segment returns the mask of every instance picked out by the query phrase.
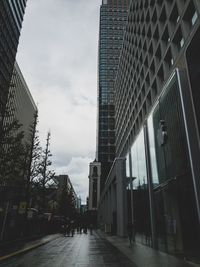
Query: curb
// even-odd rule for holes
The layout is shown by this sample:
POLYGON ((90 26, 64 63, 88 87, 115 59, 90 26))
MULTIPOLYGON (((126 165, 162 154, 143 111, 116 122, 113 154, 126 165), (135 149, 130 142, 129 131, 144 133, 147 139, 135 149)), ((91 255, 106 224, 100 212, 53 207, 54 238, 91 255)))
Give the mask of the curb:
POLYGON ((18 251, 16 251, 6 255, 0 257, 0 262, 15 256, 17 256, 21 254, 25 253, 36 248, 46 244, 60 237, 61 236, 56 235, 58 236, 56 236, 53 238, 49 240, 44 241, 37 244, 32 245, 18 251))

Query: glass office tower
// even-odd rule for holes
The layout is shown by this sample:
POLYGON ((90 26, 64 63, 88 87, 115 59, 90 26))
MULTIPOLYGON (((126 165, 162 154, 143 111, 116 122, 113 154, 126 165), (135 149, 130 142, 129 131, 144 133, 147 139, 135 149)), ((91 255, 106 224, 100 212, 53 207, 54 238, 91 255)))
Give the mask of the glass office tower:
POLYGON ((115 157, 115 118, 114 93, 115 95, 114 84, 118 67, 119 59, 123 41, 123 36, 127 18, 127 12, 129 4, 129 0, 103 0, 100 10, 100 27, 99 36, 98 81, 98 113, 97 146, 97 157, 99 162, 101 162, 102 170, 101 185, 101 189, 103 188, 106 178, 115 157))
MULTIPOLYGON (((124 38, 124 42, 115 84, 115 101, 116 157, 127 157, 127 176, 134 178, 132 191, 133 197, 128 199, 129 205, 129 217, 133 216, 135 240, 163 251, 177 255, 182 255, 188 259, 199 260, 200 242, 200 170, 199 166, 200 150, 199 146, 200 118, 199 102, 200 98, 199 88, 200 78, 200 58, 199 54, 200 38, 200 2, 196 0, 178 1, 180 0, 161 1, 151 0, 153 1, 131 0, 128 19, 124 38)), ((130 189, 126 192, 130 195, 130 189)))
POLYGON ((27 0, 1 0, 0 3, 0 62, 0 125, 2 125, 2 119, 4 116, 4 112, 6 103, 13 70, 16 55, 19 39, 25 8, 27 0))

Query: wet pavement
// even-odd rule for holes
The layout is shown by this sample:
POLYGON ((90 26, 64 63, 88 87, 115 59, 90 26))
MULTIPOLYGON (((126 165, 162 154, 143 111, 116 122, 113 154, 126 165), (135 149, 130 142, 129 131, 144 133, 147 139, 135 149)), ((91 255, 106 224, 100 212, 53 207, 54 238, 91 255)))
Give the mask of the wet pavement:
POLYGON ((182 259, 166 253, 159 251, 147 246, 140 243, 135 242, 131 248, 130 249, 128 238, 122 238, 115 236, 108 236, 100 232, 99 234, 102 236, 117 248, 133 262, 139 267, 200 267, 200 264, 188 261, 187 259, 182 259))
POLYGON ((112 267, 138 267, 108 241, 94 233, 93 235, 87 234, 75 234, 74 237, 60 237, 44 245, 34 249, 24 254, 11 258, 0 263, 0 267, 67 267, 101 267, 105 266, 112 267))

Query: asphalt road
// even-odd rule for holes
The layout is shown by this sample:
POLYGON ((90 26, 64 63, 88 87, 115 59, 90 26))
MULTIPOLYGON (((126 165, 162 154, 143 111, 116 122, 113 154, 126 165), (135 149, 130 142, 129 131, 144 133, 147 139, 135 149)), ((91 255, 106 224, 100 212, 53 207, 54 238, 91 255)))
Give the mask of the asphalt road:
POLYGON ((7 260, 0 263, 0 267, 67 267, 101 267, 106 266, 113 267, 117 267, 121 266, 126 267, 136 267, 132 262, 121 253, 118 249, 113 246, 107 241, 103 239, 94 233, 93 235, 87 234, 75 234, 74 237, 60 237, 46 244, 19 256, 11 258, 7 260))

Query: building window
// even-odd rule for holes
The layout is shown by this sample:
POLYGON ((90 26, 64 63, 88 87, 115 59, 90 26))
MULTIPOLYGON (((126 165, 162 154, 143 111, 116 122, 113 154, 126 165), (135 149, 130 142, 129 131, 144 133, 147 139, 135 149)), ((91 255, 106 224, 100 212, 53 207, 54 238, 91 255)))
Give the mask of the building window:
POLYGON ((151 162, 151 167, 152 181, 153 187, 154 187, 158 186, 159 182, 158 180, 157 163, 155 149, 155 136, 154 132, 155 132, 153 124, 153 119, 152 112, 148 119, 148 128, 149 146, 151 162))
POLYGON ((131 161, 132 169, 132 178, 134 179, 133 184, 133 204, 134 224, 136 236, 135 237, 137 241, 150 245, 151 245, 151 235, 150 216, 149 197, 147 180, 146 161, 145 153, 144 134, 143 129, 141 131, 131 148, 131 153, 132 163, 131 161))
POLYGON ((195 10, 195 13, 193 15, 191 20, 192 24, 193 26, 197 20, 198 16, 197 17, 197 12, 195 10))

